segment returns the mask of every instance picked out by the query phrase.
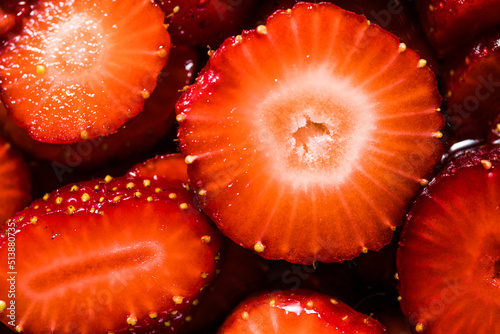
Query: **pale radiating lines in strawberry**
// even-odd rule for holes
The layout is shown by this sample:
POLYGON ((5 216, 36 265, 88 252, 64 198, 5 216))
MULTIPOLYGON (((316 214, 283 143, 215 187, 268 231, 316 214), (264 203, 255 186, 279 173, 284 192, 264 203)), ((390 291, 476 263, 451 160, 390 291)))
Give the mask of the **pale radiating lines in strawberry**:
POLYGON ((449 164, 429 185, 416 200, 409 213, 407 223, 404 227, 397 256, 397 263, 402 309, 416 332, 429 334, 448 333, 466 333, 485 334, 500 333, 500 324, 498 320, 500 313, 500 227, 499 223, 500 209, 500 148, 479 150, 466 153, 449 164))
MULTIPOLYGON (((13 218, 16 244, 16 327, 28 333, 68 333, 76 331, 80 333, 127 333, 174 332, 185 321, 190 320, 189 314, 192 306, 197 304, 200 292, 215 279, 222 241, 219 233, 192 203, 192 196, 177 184, 130 176, 115 179, 108 177, 66 186, 33 202, 28 208, 20 212, 13 218)), ((0 276, 5 282, 7 273, 7 238, 3 230, 0 236, 0 276)), ((13 297, 8 295, 6 283, 0 286, 0 300, 9 306, 13 297)), ((7 312, 0 312, 0 320, 6 324, 10 321, 7 312)))
POLYGON ((148 0, 134 1, 98 1, 88 0, 78 1, 70 0, 54 2, 42 0, 38 3, 20 34, 9 40, 1 57, 0 72, 3 101, 17 124, 25 129, 36 140, 53 143, 63 143, 74 142, 112 133, 127 121, 138 114, 155 86, 157 77, 166 62, 170 46, 170 38, 163 25, 163 15, 159 7, 148 0))
POLYGON ((431 173, 434 165, 441 157, 440 129, 444 124, 442 115, 438 111, 441 100, 433 73, 426 66, 426 62, 393 35, 370 23, 364 17, 343 10, 332 4, 310 4, 302 3, 289 10, 275 13, 264 26, 227 40, 211 57, 207 66, 177 104, 180 146, 189 165, 188 171, 203 209, 217 224, 222 231, 236 242, 271 259, 285 259, 292 262, 311 263, 315 260, 330 262, 347 260, 369 249, 377 250, 390 241, 393 229, 400 224, 408 204, 431 173))

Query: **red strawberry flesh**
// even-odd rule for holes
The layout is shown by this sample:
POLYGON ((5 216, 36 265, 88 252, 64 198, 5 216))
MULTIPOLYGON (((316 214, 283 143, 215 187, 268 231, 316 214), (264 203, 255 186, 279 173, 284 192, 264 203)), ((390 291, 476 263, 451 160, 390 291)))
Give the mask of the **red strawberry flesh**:
POLYGON ((17 124, 25 129, 36 140, 54 143, 66 143, 113 133, 122 125, 141 111, 146 97, 154 90, 158 74, 166 62, 170 45, 169 35, 164 29, 162 11, 149 0, 133 1, 99 1, 87 0, 79 1, 69 0, 57 2, 41 0, 32 12, 20 35, 13 37, 7 44, 2 54, 0 65, 0 74, 3 100, 17 124))
POLYGON ((432 333, 500 333, 498 318, 500 311, 500 282, 499 278, 500 250, 500 227, 498 218, 500 211, 500 149, 485 149, 465 153, 450 164, 435 178, 417 199, 410 211, 408 221, 404 227, 397 258, 402 309, 416 332, 432 333))
MULTIPOLYGON (((128 177, 114 179, 94 180, 64 187, 31 204, 29 208, 18 213, 1 234, 0 257, 2 261, 2 279, 8 279, 7 246, 11 238, 15 239, 16 316, 14 325, 26 332, 66 332, 77 329, 82 333, 114 332, 127 333, 134 329, 136 333, 171 332, 183 323, 199 293, 215 276, 215 264, 221 242, 217 232, 191 203, 192 197, 181 188, 159 186, 154 180, 128 177)), ((0 299, 10 306, 9 287, 4 283, 0 288, 0 299)), ((0 320, 9 325, 8 310, 0 313, 0 320)))
POLYGON ((179 153, 174 153, 155 157, 135 166, 130 170, 129 174, 133 176, 139 176, 143 178, 151 178, 157 180, 162 180, 168 182, 179 182, 183 184, 188 184, 189 178, 187 172, 187 166, 185 162, 185 157, 179 153))
POLYGON ((413 51, 400 44, 395 36, 368 22, 363 17, 343 10, 332 4, 312 4, 300 3, 290 11, 280 11, 271 16, 266 25, 227 40, 211 57, 209 62, 198 78, 177 104, 180 146, 189 164, 188 172, 203 209, 217 224, 221 231, 238 244, 255 250, 265 257, 303 263, 344 261, 370 249, 377 250, 389 242, 394 228, 401 223, 407 206, 441 155, 441 145, 433 134, 443 126, 443 117, 436 111, 441 101, 433 74, 413 51))
POLYGON ((179 96, 182 88, 193 81, 193 75, 196 71, 199 57, 193 48, 182 46, 177 46, 171 50, 167 64, 160 74, 158 85, 146 101, 142 112, 124 125, 114 134, 83 142, 68 144, 58 144, 42 143, 33 139, 9 117, 4 106, 0 103, 0 123, 5 136, 21 149, 36 158, 50 161, 61 174, 65 174, 70 170, 77 168, 84 169, 90 169, 111 161, 122 161, 128 158, 135 158, 138 152, 144 152, 150 149, 164 137, 172 127, 175 121, 175 103, 179 96))
POLYGON ((369 316, 357 312, 345 304, 329 296, 307 290, 298 289, 294 291, 288 290, 269 293, 261 293, 244 301, 233 311, 219 331, 219 334, 227 334, 236 333, 240 334, 249 333, 259 334, 270 333, 329 333, 333 334, 350 333, 358 333, 373 334, 385 332, 383 326, 377 321, 369 316))

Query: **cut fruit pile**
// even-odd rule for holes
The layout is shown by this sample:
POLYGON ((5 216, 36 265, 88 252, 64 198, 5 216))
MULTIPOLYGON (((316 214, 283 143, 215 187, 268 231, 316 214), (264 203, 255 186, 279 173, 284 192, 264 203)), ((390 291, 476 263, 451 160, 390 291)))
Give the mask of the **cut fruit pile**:
POLYGON ((410 2, 378 0, 307 2, 291 0, 81 0, 0 1, 0 280, 0 333, 211 333, 359 333, 500 334, 500 96, 500 22, 498 1, 456 0, 410 2))

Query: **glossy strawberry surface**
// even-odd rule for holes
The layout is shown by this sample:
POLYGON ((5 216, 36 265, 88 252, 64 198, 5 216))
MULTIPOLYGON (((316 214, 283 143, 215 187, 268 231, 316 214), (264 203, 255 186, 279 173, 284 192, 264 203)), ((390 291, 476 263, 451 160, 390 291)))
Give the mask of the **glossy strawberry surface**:
POLYGON ((108 177, 66 186, 37 200, 7 223, 0 236, 1 278, 13 284, 3 284, 0 288, 0 299, 4 305, 15 305, 14 319, 8 308, 0 313, 0 320, 11 328, 28 333, 59 333, 63 332, 96 333, 106 332, 125 333, 157 333, 174 332, 189 316, 190 309, 203 289, 215 278, 221 242, 218 232, 193 205, 191 194, 181 188, 145 178, 126 177, 113 179, 108 177))

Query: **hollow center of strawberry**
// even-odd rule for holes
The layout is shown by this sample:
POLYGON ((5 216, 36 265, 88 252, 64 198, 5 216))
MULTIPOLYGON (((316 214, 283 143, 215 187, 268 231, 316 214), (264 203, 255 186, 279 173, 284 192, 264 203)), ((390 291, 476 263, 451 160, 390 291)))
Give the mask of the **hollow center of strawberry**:
POLYGON ((48 71, 57 67, 58 75, 76 76, 100 70, 94 67, 99 64, 99 57, 103 52, 106 36, 103 32, 100 22, 85 14, 85 13, 72 15, 71 19, 63 20, 56 24, 52 32, 48 35, 46 40, 48 53, 45 60, 48 71))
POLYGON ((313 78, 303 78, 268 95, 261 107, 260 142, 265 144, 265 151, 272 150, 271 165, 274 165, 279 178, 288 178, 295 183, 302 182, 323 184, 340 184, 346 180, 357 162, 373 128, 371 105, 366 95, 345 83, 323 78, 321 74, 313 78))
POLYGON ((494 268, 493 279, 498 280, 500 283, 500 259, 494 262, 494 268))
POLYGON ((87 260, 73 259, 63 259, 56 265, 32 273, 28 285, 32 292, 39 294, 47 293, 52 290, 71 285, 76 285, 89 279, 101 279, 112 273, 137 269, 144 269, 155 264, 163 251, 161 247, 153 242, 138 242, 136 245, 119 248, 110 248, 108 252, 102 251, 89 257, 87 260))

